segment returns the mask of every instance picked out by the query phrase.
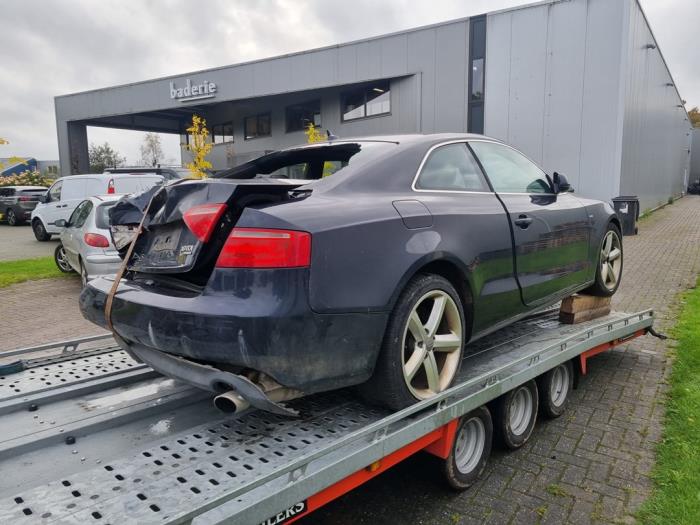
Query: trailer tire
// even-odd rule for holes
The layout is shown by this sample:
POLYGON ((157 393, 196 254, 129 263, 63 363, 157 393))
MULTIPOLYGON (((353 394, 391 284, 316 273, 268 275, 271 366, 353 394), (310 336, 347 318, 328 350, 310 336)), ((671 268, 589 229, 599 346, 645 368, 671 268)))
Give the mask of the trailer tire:
POLYGON ((573 388, 574 380, 574 369, 571 361, 566 361, 542 375, 538 380, 541 412, 548 418, 556 418, 562 415, 565 411, 568 405, 570 394, 573 388))
POLYGON ((486 407, 482 406, 463 416, 460 420, 452 447, 448 456, 443 463, 443 470, 446 481, 451 488, 458 491, 465 490, 475 483, 483 472, 491 452, 493 436, 493 424, 490 412, 486 407))
POLYGON ((494 407, 496 435, 500 444, 511 450, 516 450, 526 443, 531 435, 536 422, 539 403, 538 389, 536 381, 532 380, 504 394, 495 401, 494 407))

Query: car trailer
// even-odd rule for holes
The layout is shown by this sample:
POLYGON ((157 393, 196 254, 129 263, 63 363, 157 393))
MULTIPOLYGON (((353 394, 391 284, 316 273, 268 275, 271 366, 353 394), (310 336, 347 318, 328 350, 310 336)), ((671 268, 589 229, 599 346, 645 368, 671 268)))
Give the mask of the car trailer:
POLYGON ((0 353, 0 458, 0 523, 72 523, 89 524, 156 523, 227 523, 279 525, 299 519, 421 450, 439 457, 448 482, 455 488, 466 488, 483 469, 491 449, 491 429, 510 449, 522 445, 530 435, 538 412, 557 417, 564 409, 573 382, 585 371, 588 358, 653 330, 654 313, 650 310, 633 314, 614 312, 602 318, 574 325, 560 324, 557 311, 551 310, 526 318, 469 346, 455 386, 439 395, 397 412, 370 406, 354 396, 352 390, 319 394, 289 402, 301 415, 295 419, 255 410, 226 415, 213 408, 211 394, 168 379, 130 358, 108 335, 0 353))

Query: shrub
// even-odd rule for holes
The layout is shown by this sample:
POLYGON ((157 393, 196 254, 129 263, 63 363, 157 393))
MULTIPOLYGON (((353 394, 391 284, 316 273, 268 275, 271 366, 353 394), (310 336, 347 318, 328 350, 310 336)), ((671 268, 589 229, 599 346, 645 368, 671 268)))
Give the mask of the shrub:
POLYGON ((27 170, 19 174, 4 177, 0 177, 0 187, 5 186, 50 186, 55 180, 37 171, 31 171, 27 170))

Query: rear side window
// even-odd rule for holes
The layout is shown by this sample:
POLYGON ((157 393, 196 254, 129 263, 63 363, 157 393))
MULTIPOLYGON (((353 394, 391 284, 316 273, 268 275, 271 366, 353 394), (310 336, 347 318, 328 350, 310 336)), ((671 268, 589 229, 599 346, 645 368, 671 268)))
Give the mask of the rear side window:
POLYGON ((475 141, 469 143, 482 165, 495 191, 505 193, 550 193, 551 189, 548 183, 546 174, 531 161, 514 149, 499 143, 475 141))
POLYGON ((457 143, 441 146, 432 151, 423 166, 416 182, 416 189, 433 190, 462 191, 490 191, 476 162, 464 143, 457 143))
POLYGON ((13 196, 15 192, 14 188, 0 188, 0 197, 8 197, 13 196))
POLYGON ((95 213, 95 220, 97 228, 102 229, 109 229, 109 215, 108 217, 109 209, 117 202, 109 202, 98 206, 95 213))

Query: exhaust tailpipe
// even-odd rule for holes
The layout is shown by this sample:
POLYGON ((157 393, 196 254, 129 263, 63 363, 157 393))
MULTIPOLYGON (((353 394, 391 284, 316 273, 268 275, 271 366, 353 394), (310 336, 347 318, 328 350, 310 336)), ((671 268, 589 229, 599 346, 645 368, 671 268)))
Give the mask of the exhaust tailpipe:
POLYGON ((216 396, 213 401, 216 408, 226 413, 238 413, 248 408, 250 404, 233 390, 231 390, 216 396))

